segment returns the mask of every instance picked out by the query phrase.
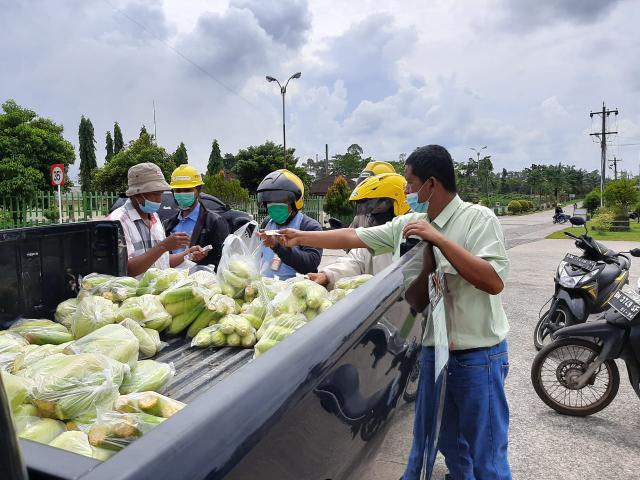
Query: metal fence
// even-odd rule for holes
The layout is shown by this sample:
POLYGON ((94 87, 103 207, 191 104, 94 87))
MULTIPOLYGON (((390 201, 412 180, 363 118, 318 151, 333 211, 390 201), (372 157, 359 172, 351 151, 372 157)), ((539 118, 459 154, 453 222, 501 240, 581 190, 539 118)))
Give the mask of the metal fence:
MULTIPOLYGON (((10 197, 0 197, 0 228, 12 228, 45 225, 53 223, 59 223, 58 196, 56 192, 40 192, 29 199, 17 199, 10 197)), ((68 223, 103 218, 108 215, 110 207, 117 200, 118 195, 114 193, 96 193, 66 192, 61 195, 62 213, 62 223, 68 223)))
MULTIPOLYGON (((0 228, 4 229, 52 224, 59 222, 58 203, 57 192, 40 192, 29 200, 19 200, 9 197, 0 197, 0 228)), ((107 216, 111 207, 119 197, 117 193, 77 192, 62 193, 62 223, 69 223, 103 218, 107 216)), ((252 196, 247 200, 231 202, 231 208, 251 214, 257 222, 261 223, 267 215, 266 209, 258 205, 256 196, 252 196)), ((323 197, 317 196, 305 197, 303 213, 323 224, 328 215, 323 212, 323 197)), ((337 217, 346 225, 351 222, 353 215, 337 217)))

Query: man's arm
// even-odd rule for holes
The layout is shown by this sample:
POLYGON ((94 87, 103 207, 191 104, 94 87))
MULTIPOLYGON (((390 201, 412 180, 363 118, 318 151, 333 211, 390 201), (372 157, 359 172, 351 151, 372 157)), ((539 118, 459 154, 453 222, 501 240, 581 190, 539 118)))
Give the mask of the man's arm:
MULTIPOLYGON (((297 272, 303 274, 316 273, 322 258, 322 249, 313 247, 305 246, 286 247, 275 241, 272 250, 279 256, 283 262, 291 267, 297 272)), ((321 225, 315 221, 303 217, 300 227, 304 232, 313 231, 322 231, 321 225)))
POLYGON ((430 303, 428 283, 429 275, 435 271, 436 265, 435 258, 432 245, 427 244, 424 248, 423 266, 420 273, 408 288, 405 293, 405 298, 411 307, 418 312, 422 312, 430 303))
POLYGON ((344 249, 367 248, 367 246, 357 235, 355 229, 347 228, 328 231, 303 231, 292 229, 285 229, 278 231, 282 235, 277 239, 284 247, 293 247, 299 245, 303 245, 311 247, 331 249, 344 249))
MULTIPOLYGON (((188 247, 190 240, 187 234, 180 232, 171 235, 141 255, 128 258, 128 275, 134 277, 144 273, 166 252, 184 247, 188 247)), ((184 259, 184 255, 189 252, 184 252, 170 256, 170 267, 178 266, 184 259)))
POLYGON ((504 283, 494 268, 487 260, 475 255, 453 241, 447 238, 425 221, 416 221, 406 225, 402 233, 406 237, 413 235, 418 236, 424 240, 430 242, 439 249, 455 269, 465 280, 473 285, 480 290, 492 295, 496 295, 502 292, 504 288, 504 283))

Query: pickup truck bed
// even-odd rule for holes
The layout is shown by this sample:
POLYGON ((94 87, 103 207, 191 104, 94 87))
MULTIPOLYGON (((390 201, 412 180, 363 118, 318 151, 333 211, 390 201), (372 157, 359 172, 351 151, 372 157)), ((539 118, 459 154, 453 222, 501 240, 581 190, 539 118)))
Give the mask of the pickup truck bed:
POLYGON ((228 347, 216 349, 212 347, 205 349, 198 349, 190 347, 190 342, 183 336, 168 339, 168 344, 154 360, 167 363, 172 362, 176 369, 176 374, 162 394, 189 404, 203 389, 211 387, 233 373, 251 360, 253 355, 253 350, 228 347))

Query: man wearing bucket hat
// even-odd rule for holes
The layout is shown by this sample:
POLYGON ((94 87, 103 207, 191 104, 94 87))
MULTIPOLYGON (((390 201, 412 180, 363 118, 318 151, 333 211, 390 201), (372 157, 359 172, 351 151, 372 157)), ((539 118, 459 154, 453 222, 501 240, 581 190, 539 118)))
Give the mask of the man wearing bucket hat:
POLYGON ((191 253, 195 261, 201 260, 207 254, 199 247, 193 247, 176 254, 169 254, 174 250, 189 246, 190 240, 189 235, 182 233, 171 234, 168 238, 157 214, 161 204, 162 192, 170 189, 159 167, 152 163, 141 163, 131 167, 128 172, 128 188, 126 192, 128 199, 125 204, 113 211, 107 219, 120 221, 124 232, 128 256, 128 275, 136 277, 142 275, 151 267, 162 269, 176 266, 182 263, 186 254, 191 253))
MULTIPOLYGON (((190 245, 204 247, 210 245, 212 247, 207 256, 195 262, 201 265, 213 265, 217 267, 221 257, 223 242, 230 232, 228 224, 224 218, 215 212, 207 208, 200 200, 200 194, 203 183, 201 175, 194 167, 185 164, 177 167, 172 173, 170 186, 177 204, 180 211, 164 221, 165 234, 171 234, 184 233, 190 236, 190 245)), ((186 247, 181 247, 173 251, 173 253, 181 253, 186 247)))

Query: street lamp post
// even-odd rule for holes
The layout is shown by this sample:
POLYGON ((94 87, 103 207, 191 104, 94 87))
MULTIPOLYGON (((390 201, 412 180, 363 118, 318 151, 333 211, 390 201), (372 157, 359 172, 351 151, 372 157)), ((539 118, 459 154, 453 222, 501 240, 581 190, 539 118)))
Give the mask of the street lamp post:
POLYGON ((297 72, 288 79, 284 86, 275 78, 271 76, 266 76, 266 80, 269 82, 275 82, 279 85, 282 98, 282 109, 283 131, 283 137, 284 159, 284 166, 286 170, 287 164, 286 134, 285 117, 285 99, 286 91, 288 84, 291 79, 297 79, 301 77, 301 72, 297 72))
MULTIPOLYGON (((475 152, 476 152, 477 156, 478 167, 478 171, 480 171, 480 155, 481 151, 487 148, 487 146, 484 146, 479 149, 476 149, 472 147, 470 149, 475 152)), ((489 174, 488 169, 487 167, 486 178, 486 186, 485 184, 486 189, 487 201, 490 202, 489 193, 489 174)))

